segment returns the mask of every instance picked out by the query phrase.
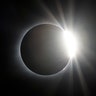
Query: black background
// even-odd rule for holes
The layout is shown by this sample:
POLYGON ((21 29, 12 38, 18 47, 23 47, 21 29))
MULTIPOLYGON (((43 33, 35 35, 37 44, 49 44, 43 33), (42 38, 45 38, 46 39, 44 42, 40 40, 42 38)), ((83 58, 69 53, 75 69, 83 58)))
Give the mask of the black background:
MULTIPOLYGON (((70 19, 68 19, 71 8, 70 7, 72 3, 74 11, 73 13, 74 23, 75 28, 77 26, 82 27, 87 30, 85 33, 81 31, 82 32, 78 31, 77 33, 81 38, 82 43, 83 41, 83 47, 84 47, 81 53, 83 53, 86 58, 86 59, 93 69, 84 62, 83 59, 78 59, 84 78, 85 81, 81 84, 81 81, 79 77, 77 68, 76 67, 74 63, 73 66, 73 71, 72 73, 69 69, 61 75, 60 76, 47 78, 37 77, 28 72, 21 66, 19 61, 18 59, 18 55, 16 55, 17 50, 16 47, 17 46, 22 33, 26 31, 23 31, 29 28, 28 27, 32 26, 37 23, 40 22, 47 21, 52 22, 52 18, 48 15, 45 7, 43 6, 47 6, 48 8, 59 22, 63 22, 62 21, 57 10, 56 4, 59 0, 42 0, 44 1, 36 0, 28 0, 24 1, 4 1, 0 3, 0 24, 1 42, 0 46, 1 52, 1 57, 3 57, 3 59, 1 58, 0 68, 1 74, 0 78, 1 78, 0 90, 0 94, 3 94, 3 96, 6 94, 10 96, 18 95, 35 96, 85 96, 83 95, 95 96, 96 94, 96 70, 95 72, 96 64, 96 59, 95 61, 96 55, 96 27, 96 5, 95 0, 94 1, 90 0, 79 0, 81 1, 75 0, 60 0, 60 4, 62 5, 62 6, 66 21, 70 21, 70 19), (86 86, 87 84, 87 88, 82 88, 82 86, 86 86), (70 76, 70 71, 72 75, 73 74, 71 78, 70 76), (78 25, 81 24, 80 26, 78 25)), ((81 58, 83 58, 82 55, 81 58)))

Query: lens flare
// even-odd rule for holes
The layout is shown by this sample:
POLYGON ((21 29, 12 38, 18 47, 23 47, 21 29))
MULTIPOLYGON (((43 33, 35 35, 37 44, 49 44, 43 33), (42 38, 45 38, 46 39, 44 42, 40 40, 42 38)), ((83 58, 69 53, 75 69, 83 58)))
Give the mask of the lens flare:
POLYGON ((77 39, 73 33, 74 32, 68 31, 70 30, 66 30, 62 33, 64 33, 64 39, 67 51, 68 51, 68 56, 71 58, 75 57, 77 52, 78 46, 78 44, 77 39))

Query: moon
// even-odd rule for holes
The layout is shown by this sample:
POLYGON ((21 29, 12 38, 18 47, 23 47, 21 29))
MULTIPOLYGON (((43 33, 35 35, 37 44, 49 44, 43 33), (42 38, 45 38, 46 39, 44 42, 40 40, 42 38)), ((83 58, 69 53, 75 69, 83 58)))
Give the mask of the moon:
POLYGON ((69 59, 69 57, 68 57, 65 45, 67 44, 64 43, 64 39, 63 37, 65 36, 62 36, 62 29, 59 27, 55 25, 49 24, 42 24, 38 25, 32 28, 27 32, 22 40, 20 49, 21 55, 22 58, 24 63, 26 66, 27 67, 33 72, 41 75, 50 75, 55 74, 59 72, 65 68, 68 63, 69 59))

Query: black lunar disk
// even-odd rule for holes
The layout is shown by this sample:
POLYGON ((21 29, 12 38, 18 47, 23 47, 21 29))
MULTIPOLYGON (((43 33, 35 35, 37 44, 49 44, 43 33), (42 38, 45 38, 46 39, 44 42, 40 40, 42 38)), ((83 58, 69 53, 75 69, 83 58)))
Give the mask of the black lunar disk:
POLYGON ((38 25, 29 30, 25 35, 21 43, 21 56, 25 64, 31 71, 41 75, 49 75, 54 74, 62 70, 63 69, 64 69, 67 64, 69 59, 67 55, 66 49, 64 43, 63 33, 62 29, 57 26, 50 24, 40 24, 42 25, 38 25))

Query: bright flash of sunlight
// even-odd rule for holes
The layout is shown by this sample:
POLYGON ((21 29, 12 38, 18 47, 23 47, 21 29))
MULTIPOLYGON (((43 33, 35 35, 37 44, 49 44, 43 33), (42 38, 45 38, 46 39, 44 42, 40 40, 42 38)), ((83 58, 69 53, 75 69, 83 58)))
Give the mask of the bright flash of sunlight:
POLYGON ((71 31, 67 30, 65 30, 64 33, 64 39, 67 51, 68 51, 68 56, 71 58, 75 57, 78 49, 78 42, 76 37, 71 31))

